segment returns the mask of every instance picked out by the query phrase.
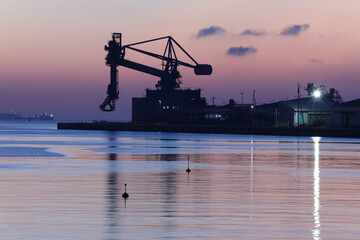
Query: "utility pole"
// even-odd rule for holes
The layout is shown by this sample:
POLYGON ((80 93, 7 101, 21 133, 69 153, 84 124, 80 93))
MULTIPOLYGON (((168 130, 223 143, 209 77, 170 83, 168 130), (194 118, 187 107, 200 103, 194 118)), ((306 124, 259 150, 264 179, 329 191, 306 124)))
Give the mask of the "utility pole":
POLYGON ((243 92, 240 92, 241 96, 241 105, 243 108, 243 92))
POLYGON ((298 122, 297 125, 299 128, 300 124, 300 87, 301 87, 299 83, 297 83, 297 118, 298 122))
POLYGON ((256 102, 255 93, 255 88, 253 91, 253 106, 256 106, 256 102))
POLYGON ((212 97, 212 105, 215 106, 215 97, 212 97))

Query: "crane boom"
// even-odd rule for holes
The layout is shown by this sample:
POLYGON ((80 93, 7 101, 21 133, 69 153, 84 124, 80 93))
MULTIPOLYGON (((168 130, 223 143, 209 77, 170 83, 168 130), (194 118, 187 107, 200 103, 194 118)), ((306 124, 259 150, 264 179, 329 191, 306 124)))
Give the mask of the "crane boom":
POLYGON ((128 60, 123 59, 119 64, 119 65, 135 70, 152 75, 162 78, 167 76, 168 74, 168 73, 158 69, 148 66, 138 63, 128 60))
POLYGON ((122 66, 145 73, 155 76, 160 77, 160 79, 156 85, 157 88, 164 91, 170 91, 180 87, 181 82, 180 81, 181 75, 177 69, 178 65, 193 68, 196 75, 211 75, 212 71, 211 65, 205 64, 199 64, 170 36, 158 38, 126 45, 122 45, 121 33, 113 33, 112 38, 105 47, 105 49, 108 53, 106 57, 106 65, 110 65, 110 83, 107 90, 107 96, 103 103, 99 106, 102 111, 115 111, 115 102, 119 97, 117 73, 117 66, 122 66), (159 69, 125 59, 125 50, 130 50, 138 52, 160 60, 162 61, 162 69, 159 69), (164 39, 168 39, 165 49, 164 54, 162 55, 146 51, 136 48, 133 46, 156 41, 164 39), (174 48, 174 44, 188 56, 192 60, 193 64, 178 60, 174 48))

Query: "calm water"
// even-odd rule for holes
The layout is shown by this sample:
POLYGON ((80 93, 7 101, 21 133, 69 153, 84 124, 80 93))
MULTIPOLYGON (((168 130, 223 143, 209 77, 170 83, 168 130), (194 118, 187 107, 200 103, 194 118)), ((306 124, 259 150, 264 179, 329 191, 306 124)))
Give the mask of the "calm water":
POLYGON ((56 130, 56 122, 28 121, 8 122, 2 121, 0 128, 0 239, 298 239, 360 239, 360 139, 232 135, 121 132, 56 130), (124 191, 124 183, 128 184, 129 199, 125 202, 121 195, 124 191), (185 173, 189 156, 191 173, 185 173))

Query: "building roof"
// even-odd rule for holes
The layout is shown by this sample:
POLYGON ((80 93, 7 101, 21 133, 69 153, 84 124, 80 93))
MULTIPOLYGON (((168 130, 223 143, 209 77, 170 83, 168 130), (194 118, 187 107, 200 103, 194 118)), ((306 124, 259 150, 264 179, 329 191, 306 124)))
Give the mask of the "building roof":
POLYGON ((295 99, 282 102, 295 110, 298 110, 298 107, 300 111, 331 111, 334 104, 333 102, 328 100, 316 99, 313 97, 304 97, 306 98, 295 99))
POLYGON ((339 112, 360 112, 360 99, 356 99, 351 101, 345 102, 344 103, 337 105, 339 106, 334 107, 334 111, 339 112))
POLYGON ((339 107, 360 107, 360 99, 356 99, 354 100, 348 101, 340 104, 339 107))
POLYGON ((275 103, 265 104, 257 107, 265 109, 279 107, 279 105, 285 105, 295 110, 297 112, 299 107, 300 111, 320 111, 322 112, 327 111, 331 111, 334 105, 332 101, 320 99, 316 99, 313 97, 307 97, 303 98, 295 99, 284 101, 277 102, 275 103))

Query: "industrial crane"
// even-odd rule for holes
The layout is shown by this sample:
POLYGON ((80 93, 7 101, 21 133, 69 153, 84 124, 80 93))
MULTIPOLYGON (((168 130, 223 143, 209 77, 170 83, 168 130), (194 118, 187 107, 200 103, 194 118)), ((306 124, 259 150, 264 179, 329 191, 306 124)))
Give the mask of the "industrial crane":
POLYGON ((145 41, 130 44, 126 45, 122 45, 122 33, 113 33, 112 38, 105 47, 105 49, 108 53, 106 57, 106 65, 110 66, 110 83, 107 89, 107 96, 103 103, 99 106, 102 111, 115 111, 115 102, 119 97, 117 73, 117 66, 122 66, 159 77, 160 79, 155 86, 162 91, 171 91, 180 87, 181 82, 180 80, 181 76, 177 68, 179 66, 183 66, 193 68, 196 75, 211 75, 212 71, 211 65, 207 64, 198 64, 174 39, 170 36, 162 37, 145 41), (162 60, 162 68, 159 69, 139 63, 125 59, 126 50, 131 50, 158 59, 162 60), (167 38, 167 43, 163 55, 142 50, 135 47, 133 47, 142 44, 162 40, 167 38), (192 64, 178 60, 174 46, 175 45, 192 60, 192 64))

